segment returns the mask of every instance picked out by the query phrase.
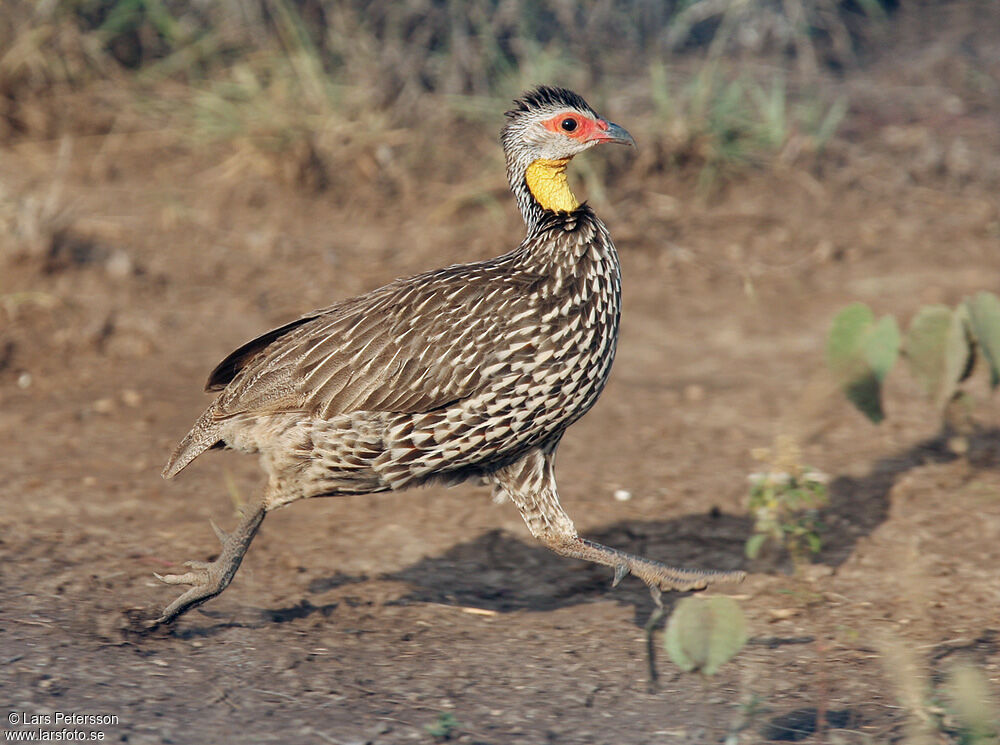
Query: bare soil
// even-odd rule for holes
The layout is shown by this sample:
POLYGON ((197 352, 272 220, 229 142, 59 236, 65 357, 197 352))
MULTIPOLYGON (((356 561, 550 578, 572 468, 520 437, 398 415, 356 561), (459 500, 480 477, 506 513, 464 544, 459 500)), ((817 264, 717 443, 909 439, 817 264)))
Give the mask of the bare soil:
MULTIPOLYGON (((745 585, 717 590, 738 596, 753 636, 739 657, 708 682, 682 673, 660 654, 658 687, 650 687, 643 627, 653 607, 645 588, 632 578, 612 590, 608 570, 559 558, 533 542, 512 506, 492 504, 488 490, 475 485, 299 503, 270 515, 230 589, 165 632, 142 636, 131 629, 177 594, 151 576, 217 549, 209 518, 225 527, 261 482, 254 459, 213 451, 170 483, 159 479, 162 462, 209 400, 199 390, 211 366, 247 338, 309 310, 419 270, 499 254, 522 234, 513 205, 435 210, 459 189, 433 179, 401 203, 359 206, 244 172, 234 181, 222 152, 179 149, 166 133, 8 141, 0 150, 0 231, 18 236, 0 256, 0 582, 0 698, 9 712, 115 714, 117 724, 87 727, 113 742, 428 743, 443 713, 458 721, 449 737, 464 743, 715 743, 740 726, 739 741, 894 742, 908 731, 908 658, 936 684, 954 660, 967 659, 985 671, 997 693, 1000 663, 1000 406, 979 371, 970 451, 956 456, 941 433, 940 418, 901 367, 889 380, 886 422, 876 428, 830 391, 822 376, 824 336, 835 310, 858 299, 906 321, 918 306, 1000 288, 999 99, 969 95, 956 61, 919 38, 843 84, 855 109, 841 139, 817 162, 744 175, 706 199, 695 193, 694 174, 663 172, 643 161, 617 179, 597 203, 622 253, 625 302, 620 350, 612 380, 597 407, 565 436, 558 462, 566 508, 589 537, 677 565, 750 571, 745 585), (798 437, 807 463, 833 476, 822 551, 800 577, 782 560, 745 560, 747 474, 760 467, 749 454, 782 433, 798 437), (828 732, 815 734, 816 711, 825 712, 828 732)), ((980 29, 977 70, 997 70, 999 30, 980 29)), ((503 173, 496 168, 491 193, 503 194, 503 173)), ((934 736, 949 738, 947 717, 934 736)))

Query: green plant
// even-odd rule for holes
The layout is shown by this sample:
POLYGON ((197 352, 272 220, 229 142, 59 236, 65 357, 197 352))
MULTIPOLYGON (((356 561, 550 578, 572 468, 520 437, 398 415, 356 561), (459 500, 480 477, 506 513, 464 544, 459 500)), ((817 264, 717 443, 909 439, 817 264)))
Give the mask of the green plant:
POLYGON ((878 423, 884 418, 881 384, 901 353, 928 397, 943 414, 953 402, 966 396, 960 385, 969 378, 980 356, 988 367, 992 389, 1000 385, 1000 298, 990 292, 981 292, 952 308, 942 305, 931 305, 920 308, 911 321, 905 336, 901 337, 897 323, 890 315, 876 322, 872 311, 863 303, 853 303, 835 316, 827 341, 827 364, 837 383, 852 403, 871 421, 878 423))
POLYGON ((835 133, 847 112, 846 100, 841 98, 829 103, 814 95, 790 96, 784 76, 776 75, 765 85, 741 75, 732 75, 719 60, 711 59, 683 83, 677 83, 660 61, 653 62, 649 67, 650 97, 653 102, 659 131, 650 136, 663 141, 673 158, 680 162, 694 162, 702 167, 700 185, 702 189, 710 187, 718 177, 741 167, 774 161, 791 162, 800 155, 820 152, 835 133))
POLYGON ((969 664, 958 664, 951 670, 947 684, 947 696, 958 730, 958 742, 964 745, 998 745, 1000 741, 1000 713, 990 695, 988 679, 982 670, 969 664))
POLYGON ((750 559, 756 558, 767 541, 786 548, 796 567, 806 562, 809 554, 818 552, 821 547, 820 533, 823 528, 817 511, 828 503, 826 475, 800 464, 801 451, 792 437, 778 436, 773 449, 762 448, 753 451, 754 458, 766 464, 766 472, 752 474, 749 508, 754 518, 754 534, 746 541, 745 552, 750 559))
POLYGON ((876 323, 872 312, 865 304, 855 303, 846 308, 835 316, 828 338, 826 354, 827 364, 848 398, 853 403, 874 422, 880 422, 884 417, 881 383, 895 362, 900 343, 899 329, 895 319, 887 315, 876 323))
POLYGON ((705 676, 713 676, 722 665, 738 653, 748 639, 745 616, 735 600, 722 596, 706 597, 686 597, 679 601, 667 624, 664 645, 669 657, 685 672, 698 672, 705 676))
POLYGON ((942 734, 948 741, 966 745, 1000 745, 1000 711, 991 695, 989 681, 984 670, 966 661, 954 664, 941 675, 932 678, 925 661, 914 646, 893 635, 885 635, 878 642, 886 675, 893 686, 895 696, 906 715, 905 729, 907 742, 942 742, 942 734))
POLYGON ((443 712, 438 714, 436 721, 433 724, 425 726, 425 731, 437 741, 446 741, 452 739, 461 725, 456 718, 449 712, 443 712))

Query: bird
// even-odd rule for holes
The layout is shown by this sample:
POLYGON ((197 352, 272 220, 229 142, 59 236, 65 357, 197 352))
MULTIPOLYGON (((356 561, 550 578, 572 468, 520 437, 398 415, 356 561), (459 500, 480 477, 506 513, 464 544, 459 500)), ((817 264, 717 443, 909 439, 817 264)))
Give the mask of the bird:
POLYGON ((498 257, 418 274, 312 312, 261 335, 230 353, 209 375, 205 391, 219 393, 173 452, 161 475, 171 479, 204 451, 221 447, 259 455, 267 480, 261 497, 243 511, 237 527, 228 534, 211 523, 223 547, 213 562, 185 561, 187 572, 155 576, 167 584, 190 586, 163 610, 155 624, 166 624, 221 593, 230 584, 267 513, 301 499, 389 492, 436 482, 454 484, 474 477, 491 482, 496 498, 514 503, 533 537, 558 554, 612 567, 615 586, 630 573, 646 583, 658 604, 661 590, 699 590, 716 581, 740 582, 743 572, 676 568, 582 538, 560 503, 553 462, 563 433, 591 409, 606 385, 616 352, 621 305, 621 275, 618 255, 606 226, 588 204, 577 201, 565 174, 572 157, 600 144, 636 145, 628 130, 601 117, 577 92, 543 84, 516 98, 500 134, 509 183, 527 230, 518 247, 498 257))

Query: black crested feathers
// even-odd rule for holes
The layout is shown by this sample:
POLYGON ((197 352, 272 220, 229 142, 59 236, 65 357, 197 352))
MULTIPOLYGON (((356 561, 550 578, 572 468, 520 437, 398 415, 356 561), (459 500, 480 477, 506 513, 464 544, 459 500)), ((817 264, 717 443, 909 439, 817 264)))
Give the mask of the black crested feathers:
POLYGON ((514 100, 515 108, 504 113, 507 118, 514 118, 520 114, 525 113, 549 106, 560 107, 569 107, 588 112, 597 118, 596 113, 579 94, 564 88, 541 85, 533 90, 526 93, 514 100))

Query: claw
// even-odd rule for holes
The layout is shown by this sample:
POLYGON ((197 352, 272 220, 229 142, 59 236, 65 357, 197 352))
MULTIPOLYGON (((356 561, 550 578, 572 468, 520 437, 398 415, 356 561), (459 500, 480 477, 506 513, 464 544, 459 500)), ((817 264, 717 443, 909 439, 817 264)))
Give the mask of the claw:
POLYGON ((617 587, 620 582, 629 574, 629 568, 624 564, 617 564, 615 567, 615 575, 612 583, 612 587, 617 587))
POLYGON ((161 581, 167 584, 182 584, 195 585, 204 584, 207 580, 210 564, 206 562, 193 560, 184 562, 184 566, 191 568, 193 570, 182 574, 171 574, 161 575, 154 572, 154 576, 161 581))
POLYGON ((175 574, 161 575, 154 572, 154 576, 163 583, 172 585, 177 584, 193 584, 197 581, 193 572, 189 572, 184 574, 175 574))
POLYGON ((182 584, 192 586, 166 608, 161 616, 155 623, 156 625, 168 623, 185 610, 199 604, 222 591, 225 585, 220 582, 212 570, 212 565, 202 561, 187 561, 184 565, 192 567, 193 571, 182 574, 161 575, 153 573, 159 580, 167 584, 176 585, 182 584))
POLYGON ((229 534, 223 530, 210 518, 209 521, 212 528, 220 542, 224 545, 229 537, 229 534))
POLYGON ((183 564, 191 570, 184 573, 163 575, 154 575, 165 584, 184 584, 192 586, 167 606, 157 621, 157 625, 170 623, 182 614, 216 596, 228 586, 239 567, 246 551, 267 512, 262 503, 254 509, 244 511, 240 523, 232 533, 228 534, 210 521, 213 530, 224 545, 219 555, 213 562, 197 561, 188 561, 183 564))

